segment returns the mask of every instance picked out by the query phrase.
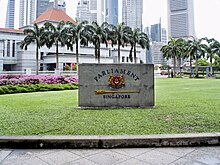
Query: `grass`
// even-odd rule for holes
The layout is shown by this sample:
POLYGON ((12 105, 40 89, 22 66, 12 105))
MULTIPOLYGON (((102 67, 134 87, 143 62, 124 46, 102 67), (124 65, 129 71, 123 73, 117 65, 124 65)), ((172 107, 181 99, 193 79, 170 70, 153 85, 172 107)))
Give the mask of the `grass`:
POLYGON ((77 110, 77 90, 73 91, 65 91, 45 92, 18 94, 0 95, 0 135, 114 135, 137 134, 156 134, 179 133, 206 132, 220 132, 220 89, 220 80, 194 79, 155 79, 155 89, 156 105, 155 109, 126 109, 92 110, 77 110))

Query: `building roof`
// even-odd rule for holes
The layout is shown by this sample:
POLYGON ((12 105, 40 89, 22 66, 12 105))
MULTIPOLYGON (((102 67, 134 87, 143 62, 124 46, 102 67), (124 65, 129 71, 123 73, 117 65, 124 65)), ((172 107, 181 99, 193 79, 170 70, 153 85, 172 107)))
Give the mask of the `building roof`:
POLYGON ((70 22, 74 24, 77 24, 77 22, 75 21, 70 17, 63 11, 58 9, 53 8, 53 9, 48 10, 46 11, 36 19, 33 23, 38 23, 46 21, 50 21, 59 22, 61 21, 70 22))
POLYGON ((15 33, 23 33, 23 30, 17 29, 4 28, 0 28, 1 33, 2 32, 15 33))

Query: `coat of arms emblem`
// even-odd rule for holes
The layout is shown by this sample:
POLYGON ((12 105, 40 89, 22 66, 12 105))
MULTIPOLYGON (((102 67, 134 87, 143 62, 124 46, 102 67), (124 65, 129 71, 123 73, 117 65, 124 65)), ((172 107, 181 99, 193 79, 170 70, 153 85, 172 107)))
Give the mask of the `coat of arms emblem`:
POLYGON ((121 88, 125 86, 125 81, 123 75, 117 76, 113 76, 112 73, 109 77, 108 82, 110 87, 113 88, 117 89, 121 88))

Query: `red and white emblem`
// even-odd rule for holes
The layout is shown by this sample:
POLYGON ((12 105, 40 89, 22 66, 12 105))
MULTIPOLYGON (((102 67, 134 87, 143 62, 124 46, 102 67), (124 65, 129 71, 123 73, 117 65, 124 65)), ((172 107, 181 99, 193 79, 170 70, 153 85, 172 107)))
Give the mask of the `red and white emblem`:
POLYGON ((108 81, 110 87, 113 88, 117 88, 115 89, 121 88, 125 86, 125 83, 123 75, 118 76, 114 76, 110 75, 108 81))

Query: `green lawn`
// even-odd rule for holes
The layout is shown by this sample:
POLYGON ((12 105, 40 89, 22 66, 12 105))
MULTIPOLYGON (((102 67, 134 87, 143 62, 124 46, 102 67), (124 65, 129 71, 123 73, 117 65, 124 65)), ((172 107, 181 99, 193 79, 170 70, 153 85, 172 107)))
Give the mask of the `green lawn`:
POLYGON ((179 133, 204 132, 220 132, 220 80, 210 80, 202 79, 198 80, 194 79, 155 79, 155 89, 156 105, 155 109, 131 109, 97 110, 77 110, 77 90, 73 91, 66 91, 46 92, 4 95, 0 95, 0 135, 114 135, 137 134, 156 134, 179 133))

